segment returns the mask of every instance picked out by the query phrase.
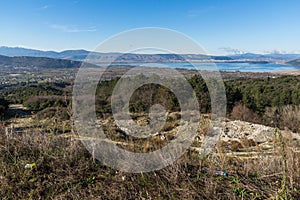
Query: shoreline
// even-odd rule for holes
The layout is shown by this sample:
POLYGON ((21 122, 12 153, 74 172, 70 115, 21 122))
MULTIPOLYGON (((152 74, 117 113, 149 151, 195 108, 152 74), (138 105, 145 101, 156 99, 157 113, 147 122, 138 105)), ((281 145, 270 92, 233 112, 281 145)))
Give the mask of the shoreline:
POLYGON ((274 73, 284 75, 296 75, 294 76, 299 75, 300 75, 300 69, 295 69, 293 70, 285 70, 276 72, 272 72, 274 73))

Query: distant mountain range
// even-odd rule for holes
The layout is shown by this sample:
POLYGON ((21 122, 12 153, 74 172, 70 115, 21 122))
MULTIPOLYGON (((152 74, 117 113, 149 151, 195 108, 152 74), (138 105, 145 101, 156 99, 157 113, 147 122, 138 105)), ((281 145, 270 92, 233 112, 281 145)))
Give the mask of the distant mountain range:
POLYGON ((280 62, 278 61, 286 62, 299 58, 300 58, 300 54, 281 54, 279 53, 263 54, 245 53, 243 54, 230 55, 229 57, 235 60, 250 60, 274 62, 280 62))
POLYGON ((256 54, 250 53, 222 56, 214 56, 199 54, 153 54, 111 53, 102 53, 83 50, 68 50, 60 52, 50 51, 45 51, 16 47, 6 47, 2 46, 0 49, 0 66, 5 66, 9 65, 22 67, 23 66, 33 66, 42 68, 51 66, 51 68, 61 67, 59 68, 78 67, 82 64, 78 61, 86 61, 87 57, 89 62, 95 64, 100 64, 105 62, 124 63, 129 63, 170 62, 186 62, 184 61, 196 62, 263 62, 284 63, 292 65, 300 65, 300 54, 256 54))
POLYGON ((296 59, 291 61, 290 61, 285 64, 287 64, 295 66, 300 66, 300 59, 296 59))
POLYGON ((16 47, 9 47, 1 46, 0 49, 0 55, 9 56, 11 57, 16 56, 21 56, 40 57, 44 57, 60 59, 80 60, 82 60, 86 58, 86 56, 91 52, 84 50, 69 50, 60 52, 50 51, 43 51, 39 50, 31 49, 16 47))
MULTIPOLYGON (((0 55, 0 68, 16 68, 21 69, 19 68, 32 69, 45 69, 66 68, 79 68, 82 64, 84 62, 78 61, 68 60, 62 59, 58 59, 42 57, 38 57, 20 56, 11 57, 5 56, 0 55)), ((88 65, 93 66, 92 64, 86 64, 86 66, 88 65)))
POLYGON ((225 56, 213 56, 197 54, 184 54, 180 55, 170 54, 134 54, 128 53, 124 54, 120 53, 104 53, 92 52, 84 50, 68 50, 60 52, 50 51, 45 51, 15 47, 0 47, 0 55, 9 56, 11 57, 16 56, 44 57, 59 59, 66 59, 70 60, 83 61, 88 57, 90 62, 98 63, 99 62, 113 62, 111 61, 120 62, 170 62, 174 61, 177 62, 181 62, 187 60, 195 61, 212 60, 226 60, 230 61, 232 58, 225 56))

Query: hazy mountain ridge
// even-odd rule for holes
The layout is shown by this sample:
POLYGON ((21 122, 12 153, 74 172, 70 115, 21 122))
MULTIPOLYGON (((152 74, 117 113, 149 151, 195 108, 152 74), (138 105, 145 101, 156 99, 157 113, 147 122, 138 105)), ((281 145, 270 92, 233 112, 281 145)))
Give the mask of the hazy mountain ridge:
POLYGON ((242 54, 238 54, 229 56, 231 58, 235 60, 246 60, 261 61, 278 62, 276 61, 288 62, 295 59, 300 58, 300 54, 282 54, 278 53, 264 54, 246 53, 242 54))
POLYGON ((300 66, 300 59, 296 59, 288 62, 286 63, 294 66, 300 66))
POLYGON ((184 62, 188 61, 193 62, 265 62, 284 63, 292 65, 297 64, 299 67, 300 63, 295 61, 296 59, 300 59, 300 54, 282 54, 278 53, 264 54, 259 54, 249 53, 239 54, 224 56, 216 56, 200 54, 148 54, 118 53, 114 52, 110 53, 105 53, 93 52, 81 49, 77 50, 67 50, 60 52, 50 51, 46 51, 31 49, 16 47, 6 47, 2 46, 0 49, 0 55, 12 57, 38 57, 58 59, 62 59, 78 61, 85 61, 87 58, 90 63, 98 64, 108 62, 122 63, 143 62, 184 62))
POLYGON ((79 68, 82 64, 84 62, 69 60, 61 59, 57 59, 44 57, 40 57, 20 56, 12 57, 4 56, 0 55, 0 68, 8 67, 21 68, 31 68, 29 69, 38 68, 36 69, 45 68, 79 68))
POLYGON ((180 62, 188 60, 196 61, 209 60, 232 60, 232 58, 225 56, 214 56, 198 54, 183 54, 179 55, 171 54, 142 54, 124 53, 126 54, 118 53, 104 53, 94 52, 83 50, 68 50, 60 52, 50 51, 45 51, 15 47, 0 47, 0 55, 9 56, 11 57, 16 56, 44 57, 59 59, 64 59, 82 61, 87 58, 92 61, 99 62, 109 62, 113 61, 120 62, 170 62, 174 61, 176 62, 180 62))

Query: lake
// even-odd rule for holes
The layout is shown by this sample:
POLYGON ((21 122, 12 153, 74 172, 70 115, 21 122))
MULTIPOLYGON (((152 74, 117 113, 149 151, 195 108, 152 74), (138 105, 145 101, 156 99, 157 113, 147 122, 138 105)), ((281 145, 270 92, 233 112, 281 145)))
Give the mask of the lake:
POLYGON ((154 67, 175 68, 191 69, 204 70, 213 70, 214 68, 214 64, 215 64, 218 70, 221 71, 230 71, 251 72, 276 72, 280 71, 291 70, 300 69, 300 67, 298 66, 294 66, 281 64, 269 63, 265 64, 261 63, 253 64, 255 63, 242 63, 244 62, 238 63, 205 63, 195 62, 191 63, 185 62, 176 63, 172 62, 173 63, 127 63, 124 65, 133 66, 141 66, 154 67))

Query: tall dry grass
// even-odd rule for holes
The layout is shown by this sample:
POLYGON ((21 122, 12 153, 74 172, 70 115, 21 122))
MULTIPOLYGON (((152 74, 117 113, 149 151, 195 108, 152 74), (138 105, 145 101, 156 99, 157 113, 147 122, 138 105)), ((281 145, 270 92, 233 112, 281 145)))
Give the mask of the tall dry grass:
POLYGON ((295 141, 283 137, 280 141, 277 135, 273 145, 273 155, 265 155, 262 149, 261 155, 256 158, 246 160, 228 156, 222 146, 217 146, 216 152, 203 159, 196 151, 191 150, 186 153, 173 164, 163 169, 149 173, 135 174, 124 173, 104 166, 98 161, 93 162, 93 158, 76 137, 72 134, 54 135, 35 131, 19 134, 5 135, 5 128, 2 124, 0 128, 0 195, 2 199, 277 199, 283 198, 297 199, 300 194, 300 156, 295 147, 295 141), (227 177, 214 175, 203 171, 203 167, 225 171, 230 175, 227 177), (33 163, 37 165, 31 169, 25 169, 24 165, 33 163), (285 156, 283 156, 282 141, 285 145, 285 156), (282 192, 283 184, 285 185, 286 197, 282 192), (283 183, 283 173, 285 173, 285 179, 283 183), (286 169, 282 168, 286 162, 286 169))

